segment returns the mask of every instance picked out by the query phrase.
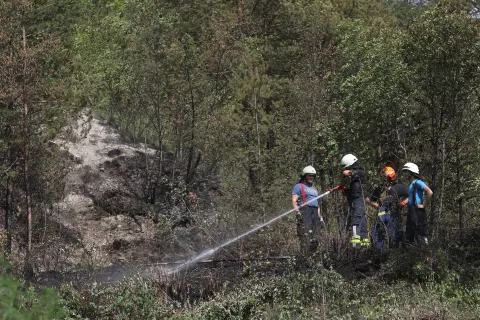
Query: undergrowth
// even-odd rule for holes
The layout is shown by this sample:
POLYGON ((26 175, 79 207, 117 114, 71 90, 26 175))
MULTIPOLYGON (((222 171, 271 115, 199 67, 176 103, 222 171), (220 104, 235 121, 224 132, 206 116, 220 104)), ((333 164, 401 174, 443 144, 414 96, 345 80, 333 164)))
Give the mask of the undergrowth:
POLYGON ((54 319, 62 319, 64 315, 64 311, 60 305, 59 299, 56 293, 51 289, 37 290, 33 287, 20 282, 11 275, 9 265, 5 263, 0 256, 0 319, 11 320, 16 319, 21 320, 36 319, 43 319, 47 320, 54 319))
POLYGON ((438 247, 401 249, 380 255, 381 264, 376 265, 373 261, 372 272, 367 276, 347 279, 335 270, 326 268, 317 262, 309 267, 298 271, 293 267, 280 274, 255 273, 232 285, 225 284, 211 299, 199 301, 175 301, 166 293, 164 284, 157 281, 135 280, 107 287, 92 286, 81 293, 68 286, 64 286, 61 291, 65 308, 73 318, 106 319, 266 319, 477 319, 480 312, 480 280, 476 262, 471 259, 477 252, 477 248, 461 248, 457 246, 446 249, 438 247))

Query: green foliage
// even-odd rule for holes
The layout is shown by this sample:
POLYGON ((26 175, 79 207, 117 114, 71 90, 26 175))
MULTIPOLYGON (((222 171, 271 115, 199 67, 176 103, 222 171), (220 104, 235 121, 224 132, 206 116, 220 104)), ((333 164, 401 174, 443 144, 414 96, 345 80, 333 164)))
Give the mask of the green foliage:
POLYGON ((0 259, 0 319, 48 319, 62 319, 64 313, 57 295, 52 289, 43 289, 39 291, 32 287, 25 287, 9 273, 10 267, 3 262, 3 259, 0 259))
POLYGON ((403 319, 411 317, 442 317, 453 314, 462 318, 473 319, 478 311, 479 285, 477 281, 468 288, 459 284, 455 275, 450 276, 438 283, 430 282, 424 285, 413 285, 403 281, 387 284, 379 279, 368 279, 358 282, 348 282, 335 272, 314 268, 305 274, 299 274, 293 273, 288 276, 263 278, 245 282, 236 289, 219 294, 214 300, 202 304, 191 311, 191 315, 178 316, 174 319, 188 319, 192 317, 200 319, 289 319, 293 318, 304 319, 354 319, 360 317, 371 319, 403 319), (472 308, 464 308, 467 306, 475 306, 472 308))
POLYGON ((173 314, 172 306, 162 301, 161 296, 162 291, 156 287, 140 280, 131 280, 123 283, 107 286, 100 286, 94 283, 80 292, 68 285, 65 285, 60 288, 60 295, 62 298, 62 304, 67 314, 67 319, 87 318, 92 319, 163 319, 173 314))
POLYGON ((388 279, 406 279, 413 282, 423 283, 428 282, 439 282, 445 280, 448 276, 449 273, 455 270, 455 265, 450 260, 447 252, 441 248, 427 247, 429 248, 410 248, 410 250, 401 250, 391 252, 383 267, 384 276, 388 279))
POLYGON ((344 59, 340 87, 339 86, 340 102, 345 122, 340 134, 345 142, 344 144, 350 151, 355 145, 364 163, 373 163, 386 160, 407 157, 405 140, 411 114, 408 109, 405 89, 409 86, 409 71, 404 62, 401 49, 404 39, 404 34, 388 26, 381 28, 379 33, 375 28, 367 26, 360 22, 346 23, 340 48, 344 59), (369 140, 365 139, 365 131, 373 134, 369 140), (378 146, 379 150, 371 149, 372 144, 378 146))
MULTIPOLYGON (((439 318, 451 318, 474 319, 479 311, 480 289, 480 279, 478 275, 478 256, 465 255, 462 250, 451 248, 412 248, 388 252, 388 257, 384 256, 378 270, 372 276, 349 280, 334 270, 327 270, 318 264, 313 263, 309 268, 298 271, 293 265, 285 265, 280 275, 266 275, 261 272, 243 278, 239 281, 223 284, 223 289, 216 292, 214 297, 208 300, 186 301, 175 301, 175 296, 165 297, 165 284, 157 281, 131 280, 121 284, 101 287, 94 285, 79 292, 70 287, 62 287, 63 303, 71 316, 79 315, 83 317, 103 319, 110 318, 129 319, 156 318, 169 317, 173 319, 353 319, 361 317, 372 319, 439 318), (471 269, 465 268, 465 259, 470 259, 471 269)), ((268 262, 260 263, 252 268, 268 269, 268 262)))

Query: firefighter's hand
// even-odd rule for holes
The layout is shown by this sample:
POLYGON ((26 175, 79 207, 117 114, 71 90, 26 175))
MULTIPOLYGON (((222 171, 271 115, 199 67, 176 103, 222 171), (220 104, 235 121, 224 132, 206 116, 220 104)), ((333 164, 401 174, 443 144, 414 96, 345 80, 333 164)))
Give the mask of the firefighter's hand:
POLYGON ((337 191, 338 190, 339 190, 343 193, 345 193, 346 187, 344 184, 341 184, 335 187, 337 191))
POLYGON ((297 211, 295 215, 297 222, 303 222, 303 217, 301 213, 302 212, 297 211))
POLYGON ((348 176, 352 176, 353 174, 352 170, 346 169, 348 170, 344 170, 343 173, 343 175, 347 177, 348 176))
POLYGON ((319 226, 321 229, 325 228, 325 224, 326 225, 324 220, 322 216, 319 217, 320 224, 319 226))
POLYGON ((337 190, 344 190, 345 188, 346 187, 342 184, 341 184, 339 185, 338 185, 332 188, 329 188, 330 193, 332 193, 337 190))

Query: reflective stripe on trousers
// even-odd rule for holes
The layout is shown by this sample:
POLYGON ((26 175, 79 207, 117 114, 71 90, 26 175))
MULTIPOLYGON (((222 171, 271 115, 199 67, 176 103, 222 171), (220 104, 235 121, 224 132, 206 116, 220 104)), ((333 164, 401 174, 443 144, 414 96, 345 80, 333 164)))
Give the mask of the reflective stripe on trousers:
POLYGON ((350 205, 349 209, 350 221, 350 225, 352 229, 352 236, 354 235, 359 234, 361 238, 368 238, 368 233, 365 212, 365 206, 363 198, 359 198, 354 200, 350 205), (353 229, 354 225, 357 227, 355 231, 353 229))

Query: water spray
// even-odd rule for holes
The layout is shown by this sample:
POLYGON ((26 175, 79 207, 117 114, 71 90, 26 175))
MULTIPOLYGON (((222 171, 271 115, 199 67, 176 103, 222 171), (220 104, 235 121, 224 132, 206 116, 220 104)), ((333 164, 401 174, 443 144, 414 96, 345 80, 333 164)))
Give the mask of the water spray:
MULTIPOLYGON (((225 247, 271 224, 274 222, 279 220, 291 213, 297 210, 295 209, 291 209, 268 221, 255 227, 252 229, 221 244, 215 248, 205 251, 201 253, 192 259, 180 265, 176 268, 167 273, 170 274, 181 271, 187 267, 212 255, 220 249, 225 247)), ((341 187, 337 186, 312 199, 302 204, 297 208, 301 208, 308 205, 313 202, 330 194, 341 187)))

